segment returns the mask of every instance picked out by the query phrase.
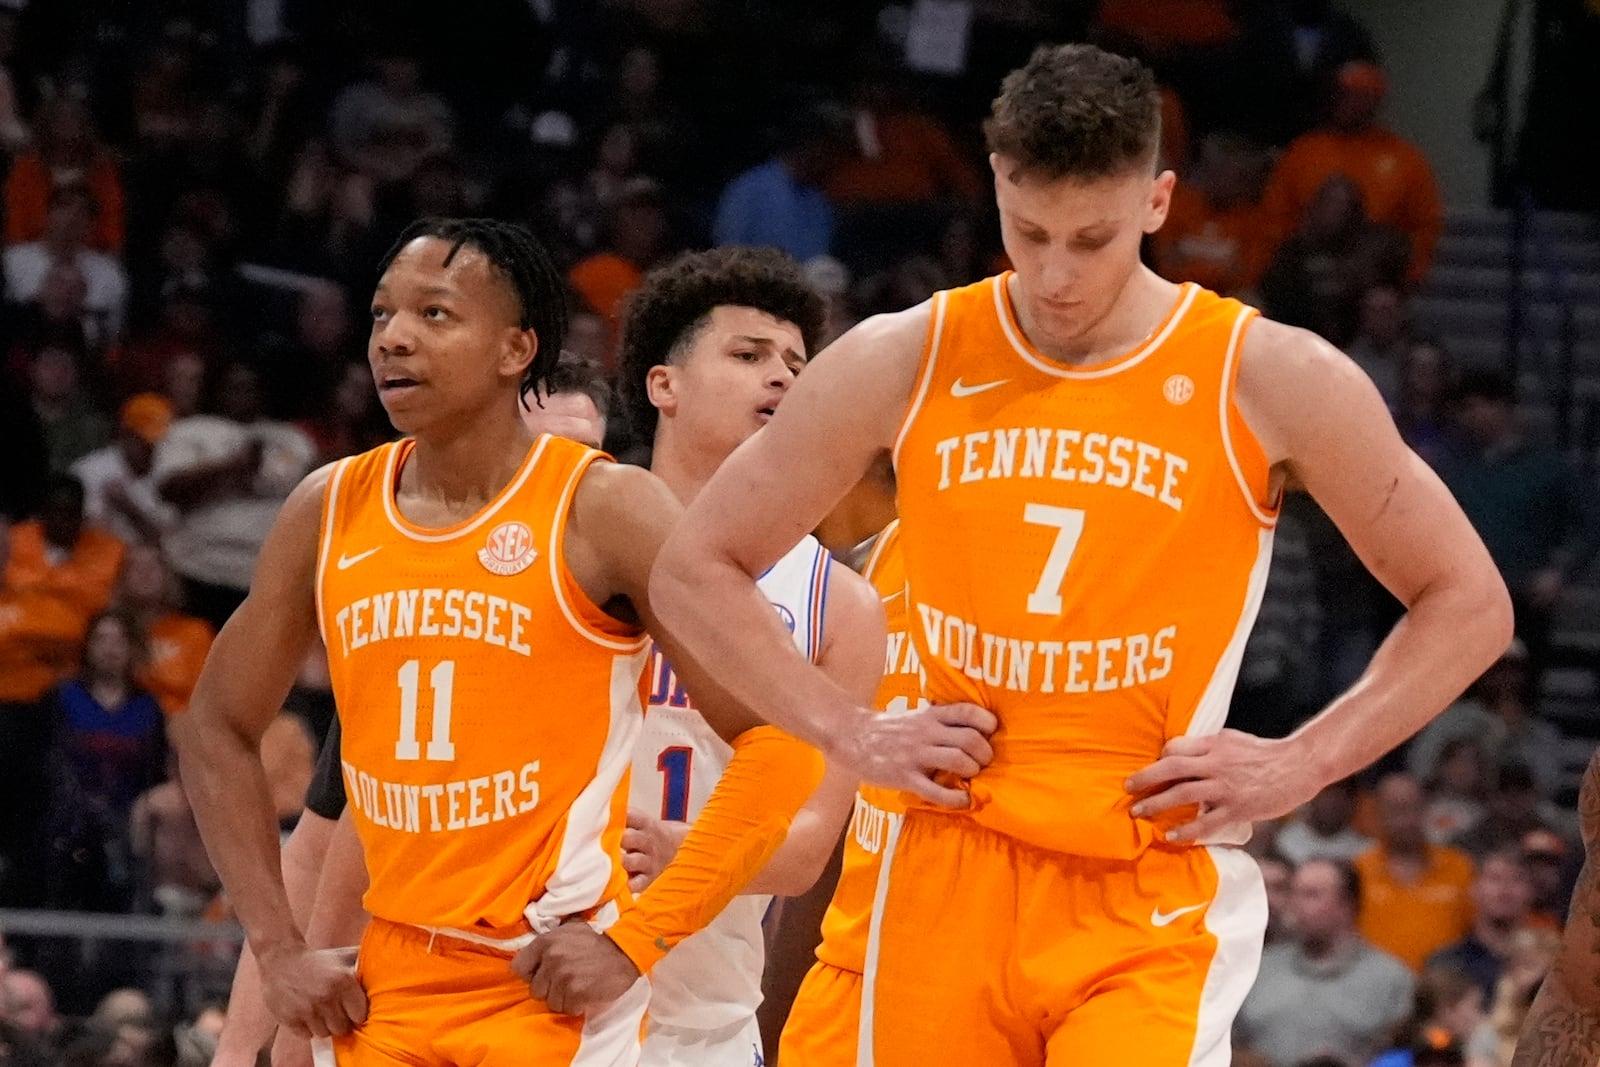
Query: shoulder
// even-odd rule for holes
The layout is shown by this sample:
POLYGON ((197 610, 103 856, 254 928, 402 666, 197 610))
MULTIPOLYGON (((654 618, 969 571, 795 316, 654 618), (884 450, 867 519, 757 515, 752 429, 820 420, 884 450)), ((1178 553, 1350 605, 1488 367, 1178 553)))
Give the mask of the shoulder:
POLYGON ((1387 413, 1387 408, 1370 379, 1356 363, 1329 342, 1310 331, 1258 316, 1248 327, 1239 351, 1237 398, 1249 424, 1273 462, 1291 458, 1298 446, 1310 439, 1331 432, 1357 408, 1387 413))
POLYGON ((1365 970, 1372 978, 1404 985, 1408 988, 1412 985, 1414 980, 1413 973, 1405 963, 1395 956, 1362 939, 1357 958, 1357 966, 1365 970))
POLYGON ((1434 847, 1436 860, 1441 868, 1457 880, 1471 882, 1476 867, 1470 855, 1462 850, 1451 846, 1439 845, 1434 847))
POLYGON ((566 534, 569 547, 579 542, 593 546, 603 544, 626 546, 641 529, 675 519, 683 507, 665 484, 647 469, 602 458, 588 464, 581 475, 568 512, 566 534))

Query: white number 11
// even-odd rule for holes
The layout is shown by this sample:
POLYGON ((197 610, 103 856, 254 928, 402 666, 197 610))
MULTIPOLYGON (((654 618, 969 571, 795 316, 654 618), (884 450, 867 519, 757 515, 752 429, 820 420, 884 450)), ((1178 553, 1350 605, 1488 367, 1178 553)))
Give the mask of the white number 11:
POLYGON ((1083 532, 1085 517, 1084 510, 1030 503, 1025 506, 1024 519, 1025 523, 1054 527, 1057 533, 1036 587, 1028 597, 1027 609, 1031 614, 1060 615, 1063 609, 1061 590, 1070 563, 1083 532))
MULTIPOLYGON (((429 761, 452 761, 455 755, 454 745, 450 738, 454 668, 454 662, 446 660, 438 663, 430 673, 429 680, 433 693, 431 736, 427 746, 426 756, 429 761)), ((395 759, 408 761, 421 759, 417 728, 420 666, 418 660, 408 660, 399 669, 397 678, 401 693, 400 733, 395 748, 395 759)))

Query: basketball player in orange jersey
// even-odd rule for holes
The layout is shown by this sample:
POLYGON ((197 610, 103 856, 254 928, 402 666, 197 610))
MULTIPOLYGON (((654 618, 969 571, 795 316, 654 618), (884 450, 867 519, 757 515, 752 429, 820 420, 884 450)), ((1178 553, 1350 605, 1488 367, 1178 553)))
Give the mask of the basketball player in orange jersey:
MULTIPOLYGON (((611 924, 628 898, 618 844, 626 805, 620 786, 639 725, 648 568, 680 510, 670 492, 649 472, 603 462, 601 453, 548 436, 531 440, 516 413, 524 383, 537 388, 554 364, 562 330, 559 280, 544 253, 521 228, 483 220, 424 220, 406 232, 385 264, 374 300, 369 360, 390 420, 411 437, 317 472, 292 494, 264 548, 251 594, 219 636, 190 708, 173 726, 201 830, 256 954, 269 1007, 290 1030, 335 1038, 339 1064, 633 1064, 648 987, 637 975, 598 975, 552 994, 515 977, 509 959, 539 931, 552 930, 544 955, 554 963, 593 944, 552 934, 611 924), (342 762, 370 879, 358 975, 349 953, 309 950, 285 899, 258 744, 317 628, 323 633, 343 725, 342 762), (596 998, 610 1005, 583 1018, 561 1013, 596 998)), ((652 626, 712 725, 733 741, 733 758, 716 794, 678 852, 677 873, 650 911, 644 934, 663 950, 704 924, 771 855, 822 772, 815 752, 758 723, 658 627, 652 626)), ((949 751, 987 756, 987 742, 960 721, 982 717, 973 709, 901 723, 865 723, 859 744, 892 750, 872 767, 902 777, 951 762, 949 751)))
MULTIPOLYGON (((324 919, 331 932, 365 924, 359 901, 366 877, 357 841, 351 842, 354 856, 327 862, 337 823, 347 804, 340 758, 340 725, 336 715, 320 753, 303 812, 282 849, 282 868, 287 897, 298 926, 308 934, 314 905, 332 896, 322 907, 339 913, 324 919)), ((599 448, 605 436, 611 394, 597 365, 564 351, 545 384, 521 399, 520 415, 531 436, 548 433, 599 448)), ((273 1045, 277 1023, 263 1000, 259 971, 248 945, 241 954, 228 999, 227 1017, 211 1067, 254 1067, 261 1050, 273 1045)), ((311 1051, 304 1039, 282 1034, 274 1049, 275 1062, 281 1067, 311 1063, 311 1051)), ((351 943, 336 938, 329 943, 351 943)))
POLYGON ((1266 909, 1258 871, 1237 844, 1254 820, 1279 816, 1408 738, 1497 657, 1511 637, 1509 599, 1485 549, 1440 481, 1403 445, 1371 381, 1326 342, 1191 285, 1171 285, 1139 264, 1139 241, 1162 225, 1175 176, 1158 170, 1159 101, 1151 73, 1136 62, 1085 46, 1044 47, 1006 80, 986 126, 1004 243, 1015 270, 855 327, 814 361, 771 424, 736 453, 696 499, 663 550, 650 583, 658 613, 698 658, 727 666, 726 683, 764 717, 853 765, 856 724, 871 716, 759 625, 765 607, 752 578, 819 520, 885 448, 894 456, 910 622, 931 702, 973 701, 997 716, 993 762, 968 783, 902 781, 916 795, 903 822, 889 827, 864 965, 860 1063, 1106 1064, 1134 1058, 1150 1067, 1226 1064, 1230 1022, 1256 973, 1266 909), (1356 686, 1284 741, 1221 730, 1231 689, 1264 584, 1278 503, 1290 478, 1308 489, 1407 611, 1356 686), (926 802, 941 787, 965 810, 935 811, 926 802))

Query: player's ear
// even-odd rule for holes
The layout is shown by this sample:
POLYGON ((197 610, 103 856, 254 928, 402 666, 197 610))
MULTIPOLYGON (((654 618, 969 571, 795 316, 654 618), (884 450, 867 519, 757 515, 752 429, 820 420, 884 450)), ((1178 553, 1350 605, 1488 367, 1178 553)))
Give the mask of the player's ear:
POLYGON ((1153 183, 1143 229, 1144 233, 1154 233, 1161 228, 1169 212, 1172 194, 1176 183, 1176 173, 1171 170, 1164 170, 1157 175, 1153 183))
POLYGON ((531 329, 512 328, 507 331, 506 341, 502 348, 499 368, 502 375, 521 381, 539 349, 539 341, 535 332, 531 329))
POLYGON ((678 399, 676 395, 674 369, 668 364, 658 364, 648 370, 645 381, 646 395, 650 403, 661 412, 669 416, 675 414, 678 399))

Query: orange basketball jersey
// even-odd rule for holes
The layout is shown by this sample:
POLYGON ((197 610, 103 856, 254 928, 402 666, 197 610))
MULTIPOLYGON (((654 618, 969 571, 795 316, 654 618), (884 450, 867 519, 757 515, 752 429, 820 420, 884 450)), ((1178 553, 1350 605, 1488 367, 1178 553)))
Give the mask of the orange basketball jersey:
POLYGON ((625 775, 642 717, 639 684, 648 644, 639 631, 610 619, 587 599, 565 567, 562 540, 566 512, 583 472, 603 454, 566 440, 543 436, 504 491, 474 518, 447 529, 428 530, 411 525, 399 512, 393 492, 413 444, 409 439, 342 461, 328 480, 317 572, 318 610, 343 731, 342 767, 370 873, 366 909, 377 917, 412 925, 484 932, 544 927, 626 895, 619 856, 626 801, 625 775))
MULTIPOLYGON (((822 940, 816 951, 817 959, 834 967, 859 972, 863 971, 870 922, 882 856, 890 826, 901 818, 905 805, 897 792, 863 784, 858 789, 851 821, 846 835, 840 877, 821 926, 822 940)), ((899 540, 898 519, 882 531, 862 572, 881 596, 886 617, 887 645, 884 673, 874 704, 881 710, 900 711, 917 706, 923 697, 921 663, 907 625, 905 575, 899 540)))
POLYGON ((1154 760, 1170 737, 1219 731, 1265 582, 1276 514, 1267 459, 1232 400, 1240 341, 1255 311, 1192 285, 1183 286, 1166 319, 1133 351, 1088 369, 1073 369, 1042 356, 1025 340, 1010 304, 1007 274, 936 295, 919 378, 894 450, 911 631, 926 672, 926 696, 935 703, 969 701, 990 708, 1000 720, 993 762, 971 782, 971 817, 991 829, 1039 847, 1089 857, 1132 859, 1157 837, 1158 826, 1131 818, 1125 777, 1154 760))

